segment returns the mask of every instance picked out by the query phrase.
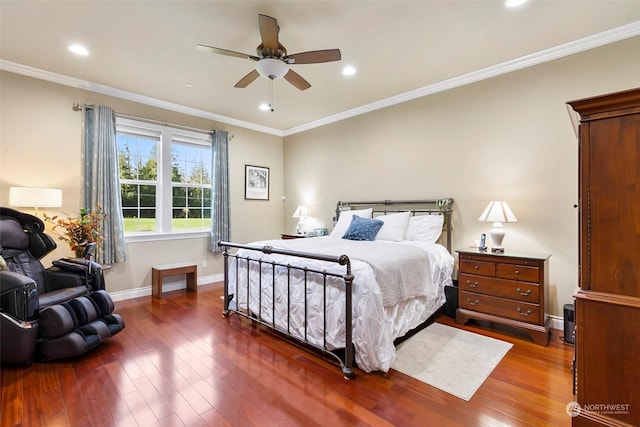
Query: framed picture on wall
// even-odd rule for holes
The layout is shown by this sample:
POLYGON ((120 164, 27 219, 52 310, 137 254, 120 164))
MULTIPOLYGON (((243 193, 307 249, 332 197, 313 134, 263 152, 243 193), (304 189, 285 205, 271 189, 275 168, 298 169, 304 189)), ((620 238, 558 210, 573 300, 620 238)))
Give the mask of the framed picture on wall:
POLYGON ((245 199, 250 200, 269 200, 269 179, 270 171, 268 167, 264 167, 248 165, 245 165, 245 199))

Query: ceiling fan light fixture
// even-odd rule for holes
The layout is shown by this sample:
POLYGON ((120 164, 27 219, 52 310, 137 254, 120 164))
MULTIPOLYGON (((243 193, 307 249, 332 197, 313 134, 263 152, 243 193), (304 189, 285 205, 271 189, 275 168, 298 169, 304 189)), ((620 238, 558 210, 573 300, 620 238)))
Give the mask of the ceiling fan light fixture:
POLYGON ((271 79, 277 79, 282 77, 287 74, 289 70, 289 66, 284 62, 278 59, 268 58, 264 58, 259 60, 256 66, 257 72, 262 76, 271 79))

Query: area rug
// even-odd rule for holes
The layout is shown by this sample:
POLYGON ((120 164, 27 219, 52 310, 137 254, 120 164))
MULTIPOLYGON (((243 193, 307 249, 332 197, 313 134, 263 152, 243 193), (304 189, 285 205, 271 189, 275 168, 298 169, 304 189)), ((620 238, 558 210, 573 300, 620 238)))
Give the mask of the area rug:
POLYGON ((399 345, 398 344, 396 358, 392 368, 466 401, 470 400, 485 380, 513 345, 506 342, 437 323, 434 323, 399 345))

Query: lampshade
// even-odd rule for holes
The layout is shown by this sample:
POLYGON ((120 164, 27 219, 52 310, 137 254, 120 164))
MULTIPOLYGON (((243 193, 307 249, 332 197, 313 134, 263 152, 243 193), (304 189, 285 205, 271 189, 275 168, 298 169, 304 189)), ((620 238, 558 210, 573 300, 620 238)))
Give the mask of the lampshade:
POLYGON ((505 231, 502 224, 504 222, 517 222, 517 218, 513 213, 506 202, 502 201, 491 201, 479 218, 480 221, 484 221, 493 222, 493 227, 490 232, 493 242, 492 253, 504 253, 504 249, 501 245, 505 235, 505 231))
POLYGON ((36 209, 40 207, 62 207, 62 189, 46 188, 22 187, 10 187, 9 192, 9 205, 16 207, 35 207, 36 209))
POLYGON ((304 205, 298 205, 293 215, 291 216, 294 218, 306 218, 310 216, 307 207, 304 205))
POLYGON ((277 79, 282 77, 287 74, 289 70, 289 66, 284 62, 278 59, 269 58, 265 58, 258 61, 256 65, 256 69, 259 74, 270 79, 277 79))
POLYGON ((508 206, 507 202, 501 201, 491 201, 479 218, 480 221, 497 222, 517 222, 517 218, 508 206))

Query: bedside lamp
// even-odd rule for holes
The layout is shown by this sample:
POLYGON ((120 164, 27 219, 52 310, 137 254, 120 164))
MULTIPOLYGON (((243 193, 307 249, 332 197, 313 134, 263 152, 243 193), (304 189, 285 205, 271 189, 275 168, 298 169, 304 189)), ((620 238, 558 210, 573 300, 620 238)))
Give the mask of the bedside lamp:
POLYGON ((35 207, 35 216, 38 216, 38 208, 43 207, 62 207, 62 189, 46 188, 22 187, 10 187, 9 192, 9 205, 15 207, 35 207))
POLYGON ((294 218, 298 218, 299 220, 296 230, 297 235, 298 234, 302 234, 302 224, 306 218, 310 216, 307 207, 304 205, 298 205, 293 215, 291 216, 294 218))
POLYGON ((480 221, 493 222, 493 227, 490 233, 494 244, 492 248, 492 253, 504 253, 504 249, 502 246, 502 242, 505 235, 505 231, 502 224, 504 222, 517 222, 517 218, 513 213, 506 202, 502 201, 491 201, 479 218, 480 221))

